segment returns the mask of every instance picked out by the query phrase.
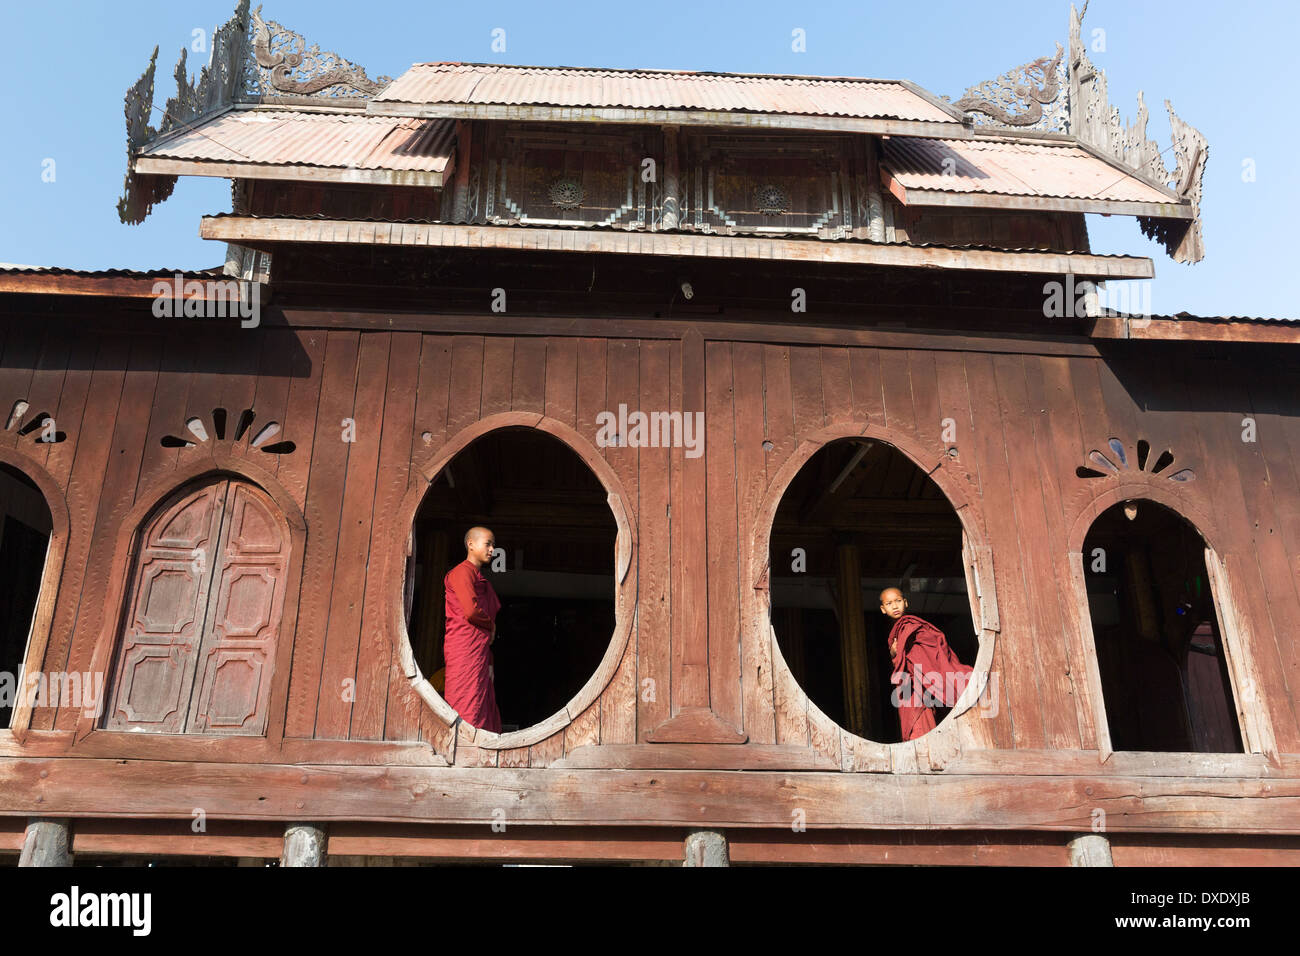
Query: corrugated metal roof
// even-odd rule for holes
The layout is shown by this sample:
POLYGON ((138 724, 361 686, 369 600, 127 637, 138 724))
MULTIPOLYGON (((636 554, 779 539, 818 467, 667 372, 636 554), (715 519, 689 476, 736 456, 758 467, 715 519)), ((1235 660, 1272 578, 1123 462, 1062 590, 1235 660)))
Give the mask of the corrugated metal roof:
POLYGON ((1101 160, 1076 145, 1065 144, 890 137, 884 144, 884 163, 903 188, 951 192, 1156 203, 1176 202, 1172 195, 1159 190, 1101 160))
POLYGON ((91 270, 52 266, 41 266, 0 263, 0 273, 11 274, 36 274, 58 276, 71 276, 89 278, 143 278, 172 277, 178 273, 187 276, 209 275, 218 276, 223 275, 224 266, 217 266, 204 269, 182 268, 161 268, 142 271, 122 268, 114 268, 99 270, 91 270))
POLYGON ((454 122, 449 120, 400 118, 357 114, 316 113, 277 109, 231 110, 209 121, 144 149, 141 156, 214 162, 444 172, 454 150, 454 122))
POLYGON ((415 64, 370 102, 428 104, 440 103, 567 106, 573 107, 723 111, 874 118, 961 124, 956 117, 898 81, 856 79, 558 67, 534 67, 449 63, 415 64))

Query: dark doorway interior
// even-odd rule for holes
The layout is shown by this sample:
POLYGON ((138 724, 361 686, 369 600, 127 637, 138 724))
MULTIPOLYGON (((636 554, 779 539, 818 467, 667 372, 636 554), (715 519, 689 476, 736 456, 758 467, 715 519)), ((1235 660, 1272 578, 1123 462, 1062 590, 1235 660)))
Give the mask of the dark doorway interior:
POLYGON ((442 692, 445 572, 464 559, 463 534, 475 524, 490 528, 503 555, 483 569, 502 602, 493 649, 496 695, 504 731, 528 727, 552 715, 570 701, 597 669, 614 631, 614 565, 617 528, 600 481, 574 451, 549 433, 527 428, 507 428, 491 432, 470 444, 435 478, 417 514, 410 571, 412 588, 408 629, 419 669, 442 692))
POLYGON ((1114 505, 1095 520, 1085 540, 1083 556, 1092 625, 1112 746, 1117 750, 1176 752, 1243 752, 1243 748, 1213 598, 1208 585, 1203 538, 1183 517, 1155 502, 1142 500, 1114 505), (1136 509, 1131 519, 1124 511, 1136 509))
MULTIPOLYGON (((35 484, 20 472, 6 465, 0 465, 0 581, 5 582, 0 589, 0 671, 12 673, 15 689, 23 662, 40 587, 52 525, 52 519, 44 497, 35 484)), ((6 696, 0 699, 0 728, 9 728, 14 702, 6 696)))
MULTIPOLYGON (((781 498, 771 536, 771 600, 774 632, 793 675, 815 705, 841 726, 865 738, 886 743, 901 740, 898 712, 891 704, 891 661, 886 641, 893 623, 880 613, 879 593, 886 587, 901 587, 909 602, 908 611, 939 627, 962 663, 973 664, 978 650, 963 567, 961 523, 939 487, 903 454, 886 442, 847 438, 826 445, 805 464, 781 498), (855 606, 844 583, 860 591, 860 612, 855 606), (803 550, 807 566, 800 571, 798 548, 803 550), (865 669, 854 662, 855 653, 865 657, 865 669), (846 672, 865 676, 845 680, 846 672)), ((936 709, 936 721, 942 720, 948 710, 936 709)))

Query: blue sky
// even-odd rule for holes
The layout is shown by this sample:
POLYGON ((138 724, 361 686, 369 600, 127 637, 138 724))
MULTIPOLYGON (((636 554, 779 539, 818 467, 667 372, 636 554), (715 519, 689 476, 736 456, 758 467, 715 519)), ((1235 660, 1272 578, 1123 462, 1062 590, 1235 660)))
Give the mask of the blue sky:
MULTIPOLYGON (((379 74, 397 75, 413 62, 437 60, 907 78, 938 94, 959 97, 966 87, 1052 51, 1067 39, 1069 2, 1050 0, 813 3, 589 2, 557 4, 265 0, 262 14, 379 74), (791 51, 791 30, 806 31, 807 52, 791 51), (491 51, 492 30, 506 30, 506 52, 491 51)), ((1300 219, 1300 139, 1293 113, 1295 36, 1300 20, 1294 0, 1092 0, 1084 30, 1104 29, 1106 50, 1089 54, 1108 73, 1111 99, 1131 119, 1139 89, 1145 90, 1155 139, 1168 146, 1165 98, 1210 142, 1203 209, 1208 258, 1197 266, 1180 266, 1141 234, 1135 219, 1088 217, 1093 250, 1151 256, 1157 264, 1151 306, 1157 314, 1300 316, 1300 299, 1292 286, 1295 225, 1300 219), (1245 160, 1254 161, 1255 182, 1242 181, 1245 160)), ((199 216, 230 209, 229 182, 184 177, 171 197, 140 226, 120 225, 115 208, 125 169, 124 93, 144 69, 154 44, 160 45, 156 93, 158 106, 173 92, 172 67, 198 27, 209 33, 233 13, 234 0, 119 3, 55 0, 43 3, 6 3, 0 43, 0 87, 9 134, 0 155, 0 261, 79 268, 203 268, 221 263, 225 246, 197 238, 199 216), (41 180, 52 158, 54 182, 41 180)), ((191 52, 191 73, 207 59, 191 52)))

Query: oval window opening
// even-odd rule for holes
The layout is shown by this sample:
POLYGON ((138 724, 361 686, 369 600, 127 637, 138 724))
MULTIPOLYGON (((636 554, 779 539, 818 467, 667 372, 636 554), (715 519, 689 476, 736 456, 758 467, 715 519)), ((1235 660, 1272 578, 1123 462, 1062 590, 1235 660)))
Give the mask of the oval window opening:
MULTIPOLYGON (((0 671, 13 675, 21 675, 41 585, 45 561, 53 524, 52 517, 44 496, 37 486, 21 472, 7 465, 0 464, 0 576, 6 584, 0 590, 0 671)), ((13 714, 13 694, 0 695, 0 728, 9 728, 13 714)))
POLYGON ((882 744, 922 736, 945 718, 965 686, 979 648, 964 571, 963 528, 954 508, 934 481, 895 447, 877 439, 845 439, 828 443, 806 462, 784 493, 777 510, 770 539, 770 597, 774 633, 793 677, 822 712, 851 733, 882 744), (881 593, 892 588, 899 590, 906 608, 881 593), (890 636, 901 637, 901 653, 891 655, 890 636), (891 603, 892 618, 882 611, 882 597, 891 603), (919 627, 917 617, 931 627, 919 627))
MULTIPOLYGON (((503 733, 530 727, 563 709, 598 669, 615 630, 615 550, 617 526, 601 481, 572 449, 548 432, 512 426, 489 432, 460 451, 436 476, 417 512, 407 572, 407 622, 412 651, 421 672, 452 707, 490 682, 503 733), (467 559, 465 532, 478 525, 493 532, 495 551, 480 571, 500 601, 494 640, 487 653, 493 673, 485 675, 476 670, 485 660, 470 649, 477 637, 449 617, 445 576, 467 559), (448 688, 447 633, 452 628, 451 680, 455 686, 448 688)), ((474 723, 463 709, 460 716, 474 723)))
POLYGON ((1239 753, 1244 751, 1212 587, 1207 572, 1205 542, 1197 530, 1179 514, 1155 502, 1141 498, 1113 505, 1094 520, 1085 539, 1083 557, 1090 615, 1112 747, 1120 751, 1239 753))

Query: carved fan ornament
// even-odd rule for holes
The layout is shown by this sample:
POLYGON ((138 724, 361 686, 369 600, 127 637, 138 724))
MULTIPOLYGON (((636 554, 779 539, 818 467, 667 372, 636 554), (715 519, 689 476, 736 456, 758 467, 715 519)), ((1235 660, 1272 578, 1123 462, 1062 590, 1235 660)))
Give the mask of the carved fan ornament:
MULTIPOLYGON (((297 446, 291 441, 271 442, 280 433, 282 426, 276 421, 268 422, 254 433, 252 427, 256 416, 253 409, 246 407, 239 416, 231 442, 237 443, 249 436, 249 447, 271 454, 288 454, 293 452, 297 446)), ((218 407, 211 412, 211 432, 202 417, 194 416, 186 420, 184 437, 166 435, 160 439, 160 444, 167 448, 190 448, 209 441, 214 437, 219 441, 225 441, 228 417, 226 408, 218 407)))
MULTIPOLYGON (((1096 448, 1089 452, 1086 464, 1076 469, 1078 478, 1091 479, 1120 476, 1125 470, 1132 471, 1126 447, 1120 439, 1112 437, 1108 440, 1106 453, 1096 448)), ((1183 483, 1194 481, 1196 477, 1195 472, 1188 468, 1164 474, 1174 464, 1175 458, 1171 451, 1165 450, 1152 461, 1150 453, 1151 447, 1147 440, 1139 439, 1136 444, 1136 469, 1154 475, 1161 475, 1171 481, 1183 483)))
POLYGON ((67 439, 66 433, 59 431, 49 431, 51 427, 56 427, 54 418, 48 412, 42 411, 33 416, 23 425, 23 420, 31 406, 26 399, 18 399, 12 406, 5 425, 5 431, 17 430, 18 437, 29 437, 33 441, 49 444, 61 443, 67 439))

